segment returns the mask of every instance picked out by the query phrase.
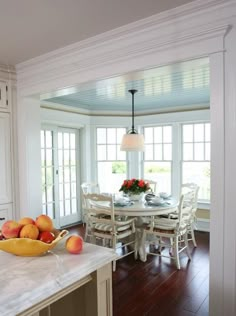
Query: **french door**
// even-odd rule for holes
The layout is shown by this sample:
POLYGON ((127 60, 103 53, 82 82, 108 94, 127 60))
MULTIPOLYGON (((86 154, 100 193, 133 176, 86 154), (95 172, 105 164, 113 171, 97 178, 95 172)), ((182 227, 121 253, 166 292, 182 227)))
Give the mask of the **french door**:
POLYGON ((43 213, 49 215, 54 221, 55 227, 61 227, 75 223, 81 220, 80 202, 80 194, 78 149, 79 147, 79 131, 74 129, 44 126, 41 131, 41 153, 42 187, 42 201, 43 213))

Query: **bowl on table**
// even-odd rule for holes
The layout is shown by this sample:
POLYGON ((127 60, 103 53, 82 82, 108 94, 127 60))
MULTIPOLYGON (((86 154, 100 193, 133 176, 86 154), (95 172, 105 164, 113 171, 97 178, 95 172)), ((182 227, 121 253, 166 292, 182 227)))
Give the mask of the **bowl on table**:
POLYGON ((46 243, 39 240, 35 240, 28 238, 12 238, 0 241, 0 250, 19 256, 24 256, 28 257, 37 256, 45 254, 50 250, 54 248, 60 240, 64 238, 69 232, 65 230, 60 231, 54 230, 55 238, 51 243, 46 243))
POLYGON ((170 194, 165 192, 160 192, 159 195, 161 198, 166 199, 170 197, 170 194))

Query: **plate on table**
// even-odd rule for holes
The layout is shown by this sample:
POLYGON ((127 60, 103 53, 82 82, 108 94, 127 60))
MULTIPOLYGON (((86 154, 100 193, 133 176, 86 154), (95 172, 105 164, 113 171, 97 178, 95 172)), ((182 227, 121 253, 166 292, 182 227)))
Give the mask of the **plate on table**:
POLYGON ((127 198, 121 198, 123 199, 118 199, 114 201, 114 206, 121 207, 127 206, 132 204, 130 200, 127 198))
POLYGON ((166 201, 162 198, 154 198, 150 200, 147 202, 148 205, 153 206, 162 206, 166 204, 166 201))
POLYGON ((160 192, 159 195, 159 196, 164 199, 168 199, 172 196, 168 193, 164 192, 160 192))

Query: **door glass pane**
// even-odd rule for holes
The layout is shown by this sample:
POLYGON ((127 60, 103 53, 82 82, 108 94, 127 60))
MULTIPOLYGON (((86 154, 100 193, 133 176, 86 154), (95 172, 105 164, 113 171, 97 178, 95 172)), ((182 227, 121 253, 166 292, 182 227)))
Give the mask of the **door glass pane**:
POLYGON ((70 136, 70 147, 71 149, 75 149, 75 134, 71 133, 70 136))
POLYGON ((45 133, 46 137, 46 148, 51 148, 52 146, 52 135, 51 131, 46 131, 46 135, 45 133))
POLYGON ((70 144, 69 135, 69 133, 64 133, 63 143, 64 142, 63 144, 65 149, 68 149, 70 144))
POLYGON ((59 132, 58 135, 58 148, 61 149, 63 148, 62 135, 63 134, 59 132))

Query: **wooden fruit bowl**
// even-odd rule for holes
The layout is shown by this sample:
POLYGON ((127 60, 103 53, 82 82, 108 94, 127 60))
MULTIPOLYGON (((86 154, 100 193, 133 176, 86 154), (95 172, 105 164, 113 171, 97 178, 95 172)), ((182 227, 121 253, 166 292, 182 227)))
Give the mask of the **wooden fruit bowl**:
POLYGON ((19 256, 38 256, 46 253, 50 250, 54 248, 60 240, 64 238, 69 232, 67 230, 64 230, 60 231, 54 231, 56 238, 49 244, 43 242, 39 240, 34 240, 27 238, 13 238, 5 240, 1 240, 0 243, 0 250, 19 256))

